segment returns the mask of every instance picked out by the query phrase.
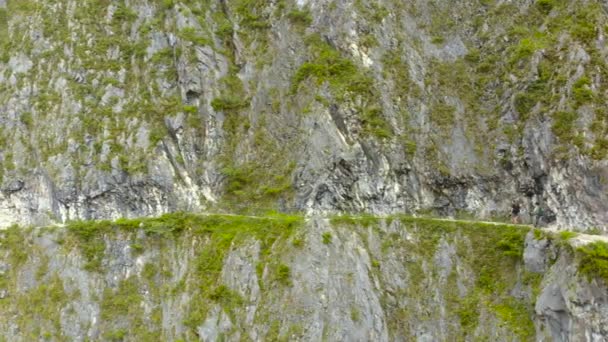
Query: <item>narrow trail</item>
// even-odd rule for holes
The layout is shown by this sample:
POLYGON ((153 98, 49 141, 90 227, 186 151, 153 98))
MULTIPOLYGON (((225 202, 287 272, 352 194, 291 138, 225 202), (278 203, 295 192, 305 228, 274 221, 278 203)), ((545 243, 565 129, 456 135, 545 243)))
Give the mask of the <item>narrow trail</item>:
MULTIPOLYGON (((535 226, 524 224, 515 224, 499 222, 489 221, 465 220, 461 219, 445 218, 418 216, 410 216, 415 219, 421 219, 440 222, 451 222, 468 224, 482 224, 498 226, 505 225, 516 227, 533 229, 535 226)), ((596 242, 601 242, 608 243, 608 236, 602 235, 594 235, 581 233, 572 231, 577 234, 568 240, 572 246, 577 247, 596 242)), ((270 215, 266 216, 248 215, 218 212, 205 212, 198 214, 204 216, 217 216, 240 217, 252 219, 267 220, 276 220, 280 217, 274 217, 270 215)), ((329 220, 328 215, 318 214, 310 214, 304 216, 305 221, 315 218, 323 218, 329 220)), ((540 227, 541 230, 557 234, 569 230, 561 230, 551 227, 540 227)), ((61 228, 66 227, 66 223, 54 223, 50 225, 34 227, 35 229, 53 227, 57 227, 61 228)), ((378 215, 377 218, 388 218, 392 215, 378 215)), ((5 229, 9 227, 0 227, 0 231, 5 229)), ((357 217, 356 215, 352 217, 357 217)))
MULTIPOLYGON (((502 225, 506 225, 516 227, 535 229, 534 225, 520 224, 515 224, 499 222, 487 221, 465 220, 459 219, 443 218, 421 217, 417 217, 413 216, 413 217, 423 219, 434 221, 449 222, 479 224, 484 224, 497 226, 502 225)), ((608 243, 608 236, 604 235, 596 235, 586 234, 574 231, 573 232, 577 235, 567 240, 573 247, 577 247, 596 242, 601 242, 608 243)), ((551 227, 540 227, 537 229, 557 234, 566 231, 571 231, 569 230, 561 230, 551 227)))
MULTIPOLYGON (((579 247, 588 244, 596 242, 603 242, 608 243, 608 236, 602 235, 594 235, 581 233, 573 231, 572 232, 578 234, 567 241, 574 247, 579 247)), ((483 221, 464 220, 444 218, 424 218, 427 219, 437 221, 457 222, 462 223, 479 223, 491 225, 506 225, 525 228, 529 228, 533 229, 536 228, 532 225, 518 224, 503 223, 499 222, 483 221)), ((570 230, 559 230, 555 228, 551 227, 540 227, 541 230, 553 233, 559 234, 561 232, 568 231, 570 230)))
MULTIPOLYGON (((411 216, 414 218, 422 219, 441 222, 448 222, 478 224, 494 225, 495 226, 506 225, 516 227, 534 229, 534 225, 520 224, 516 224, 500 222, 488 221, 466 220, 460 219, 417 216, 411 216)), ((568 240, 572 246, 577 247, 596 242, 603 242, 608 243, 608 236, 600 235, 594 235, 575 232, 577 235, 568 240)), ((264 216, 244 215, 225 213, 202 213, 202 215, 212 216, 215 215, 239 217, 245 217, 255 219, 277 219, 270 216, 264 216)), ((541 230, 553 233, 560 234, 558 233, 568 230, 560 230, 549 227, 540 227, 541 230)), ((305 215, 305 220, 317 217, 328 218, 326 215, 305 215)), ((391 215, 378 215, 377 218, 389 218, 391 215)))

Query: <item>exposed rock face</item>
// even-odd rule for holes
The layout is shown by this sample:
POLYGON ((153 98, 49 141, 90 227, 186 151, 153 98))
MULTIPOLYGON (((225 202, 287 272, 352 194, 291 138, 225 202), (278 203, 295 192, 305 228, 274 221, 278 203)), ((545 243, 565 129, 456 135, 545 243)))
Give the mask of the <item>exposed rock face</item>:
POLYGON ((238 341, 242 340, 419 341, 490 340, 495 341, 604 341, 608 335, 608 290, 602 280, 580 276, 571 250, 542 235, 538 241, 527 229, 409 219, 328 220, 323 218, 312 218, 304 222, 280 218, 211 217, 194 220, 187 218, 178 220, 162 219, 142 222, 124 222, 108 231, 101 226, 24 230, 13 229, 2 232, 0 250, 0 337, 9 341, 34 340, 103 340, 148 341, 163 340, 238 341))
POLYGON ((181 1, 137 0, 112 2, 23 0, 8 1, 0 16, 9 18, 0 30, 4 46, 0 63, 0 225, 39 224, 64 220, 145 216, 180 210, 198 210, 247 203, 247 207, 283 207, 306 211, 362 211, 382 213, 432 210, 443 215, 467 214, 485 218, 508 215, 512 202, 520 201, 528 220, 538 201, 545 209, 545 221, 561 227, 606 228, 608 209, 607 119, 605 111, 606 75, 605 12, 601 1, 459 1, 326 1, 181 1))

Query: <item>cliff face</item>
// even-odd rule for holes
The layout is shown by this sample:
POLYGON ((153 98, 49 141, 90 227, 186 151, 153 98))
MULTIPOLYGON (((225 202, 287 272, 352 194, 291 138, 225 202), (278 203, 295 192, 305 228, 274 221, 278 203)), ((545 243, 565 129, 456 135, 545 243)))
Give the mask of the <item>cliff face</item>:
POLYGON ((487 218, 508 215, 512 201, 521 201, 527 217, 537 201, 546 207, 546 219, 561 227, 606 228, 608 205, 606 86, 605 9, 601 1, 524 0, 510 1, 353 1, 305 0, 164 1, 22 0, 0 2, 0 37, 4 46, 0 60, 0 224, 45 224, 52 221, 157 215, 177 210, 256 207, 318 212, 343 211, 380 213, 430 211, 444 215, 471 215, 487 218))
POLYGON ((339 217, 332 219, 277 216, 261 218, 230 216, 192 216, 181 214, 146 220, 70 224, 67 228, 10 229, 0 233, 0 338, 9 341, 72 341, 99 340, 116 341, 241 340, 266 341, 358 341, 603 341, 608 335, 608 291, 602 278, 588 277, 578 269, 580 257, 566 242, 524 228, 397 217, 387 219, 339 217))

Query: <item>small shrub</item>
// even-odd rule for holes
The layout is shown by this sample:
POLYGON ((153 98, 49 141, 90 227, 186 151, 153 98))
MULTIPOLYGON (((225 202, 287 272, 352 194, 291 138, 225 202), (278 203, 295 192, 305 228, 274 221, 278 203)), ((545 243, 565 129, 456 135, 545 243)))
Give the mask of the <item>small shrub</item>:
POLYGON ((306 27, 310 25, 312 22, 312 17, 309 10, 307 9, 302 10, 296 9, 294 9, 287 14, 287 16, 291 23, 295 24, 293 25, 298 25, 306 27))
POLYGON ((555 4, 555 0, 537 0, 536 3, 537 8, 543 13, 546 14, 550 13, 553 8, 554 8, 555 4))
POLYGON ((322 242, 327 245, 331 243, 332 241, 332 237, 331 233, 327 232, 326 232, 322 234, 322 242))
POLYGON ((561 239, 567 241, 577 236, 578 234, 578 233, 570 231, 563 231, 559 233, 560 240, 561 239))
POLYGON ((431 43, 438 45, 444 44, 445 42, 445 38, 441 36, 433 36, 431 40, 431 43))
POLYGON ((137 18, 137 13, 131 9, 129 8, 124 4, 119 4, 121 5, 118 5, 113 15, 113 20, 117 21, 118 22, 132 22, 136 20, 137 18))
POLYGON ((578 22, 571 28, 570 33, 574 38, 580 41, 585 43, 589 43, 595 39, 596 35, 596 30, 595 26, 593 22, 589 22, 582 20, 578 22))
POLYGON ((144 246, 138 243, 134 243, 131 245, 131 249, 132 249, 134 255, 141 255, 144 251, 144 246))
POLYGON ((594 98, 593 92, 590 87, 591 83, 588 77, 580 77, 574 84, 572 90, 572 94, 575 102, 577 106, 579 106, 585 103, 591 102, 594 98))
POLYGON ((557 112, 553 114, 553 121, 552 129, 553 133, 563 142, 568 142, 572 141, 576 133, 573 128, 578 116, 575 112, 557 112))
POLYGON ((157 268, 155 264, 151 263, 146 263, 143 268, 142 273, 142 277, 147 280, 152 281, 158 272, 157 273, 157 268))
POLYGON ((480 62, 481 60, 480 52, 479 49, 471 49, 464 57, 465 61, 470 62, 468 63, 476 64, 480 62))
POLYGON ((578 251, 582 257, 579 263, 579 271, 584 274, 590 279, 594 278, 598 278, 602 279, 606 282, 608 282, 608 243, 602 242, 597 242, 578 248, 578 251))
POLYGON ((350 312, 351 320, 354 322, 359 322, 361 318, 360 315, 360 311, 355 307, 351 307, 351 314, 350 312))
POLYGON ((28 129, 32 128, 33 124, 33 120, 32 115, 30 112, 25 112, 21 114, 21 121, 28 129))
POLYGON ((184 40, 192 43, 198 45, 211 45, 211 41, 207 38, 197 33, 195 29, 191 27, 187 27, 187 28, 182 29, 178 34, 179 37, 184 40))
POLYGON ((219 97, 212 100, 211 104, 212 108, 216 111, 228 111, 241 109, 247 107, 249 103, 241 98, 233 96, 228 95, 219 97))
POLYGON ((531 37, 525 38, 520 40, 518 45, 512 50, 512 53, 510 58, 510 62, 513 63, 517 62, 523 59, 526 59, 530 57, 537 51, 543 48, 547 45, 546 42, 546 36, 542 33, 536 33, 531 37))
POLYGON ((276 273, 276 280, 280 283, 284 285, 291 285, 291 271, 290 267, 284 264, 280 264, 277 268, 276 273))
POLYGON ((524 39, 522 39, 516 49, 513 58, 516 60, 518 60, 529 57, 536 51, 536 46, 532 40, 528 38, 524 39))
POLYGON ((438 103, 431 107, 430 112, 430 119, 439 126, 443 128, 449 128, 453 126, 455 121, 455 107, 442 102, 443 103, 438 103))
POLYGON ((521 258, 523 256, 524 240, 524 236, 520 230, 514 229, 504 233, 502 239, 498 242, 497 247, 502 251, 504 255, 517 258, 521 258))
POLYGON ((183 111, 188 114, 196 114, 198 110, 199 109, 195 106, 191 105, 186 105, 183 107, 183 111))

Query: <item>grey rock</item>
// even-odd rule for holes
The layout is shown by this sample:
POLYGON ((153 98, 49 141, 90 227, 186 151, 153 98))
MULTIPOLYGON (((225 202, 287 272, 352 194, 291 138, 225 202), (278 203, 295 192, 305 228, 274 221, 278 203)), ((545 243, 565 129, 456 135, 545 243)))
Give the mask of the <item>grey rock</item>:
POLYGON ((535 237, 533 232, 531 232, 526 235, 524 254, 523 256, 525 265, 528 270, 532 272, 539 273, 545 273, 549 265, 549 254, 550 240, 546 239, 537 240, 535 237))
MULTIPOLYGON (((26 183, 21 196, 0 196, 0 225, 62 222, 74 219, 98 219, 156 215, 179 210, 199 210, 222 202, 227 178, 222 172, 227 160, 261 167, 295 161, 294 173, 283 177, 293 180, 293 201, 278 200, 268 206, 283 206, 306 212, 365 212, 384 214, 433 210, 436 214, 449 216, 464 212, 484 218, 508 215, 512 201, 521 200, 527 223, 535 202, 541 200, 551 214, 544 223, 561 228, 605 228, 608 221, 607 160, 594 161, 574 150, 570 159, 557 160, 554 152, 563 146, 553 133, 552 112, 567 110, 568 95, 546 108, 536 106, 517 139, 511 140, 501 133, 522 119, 514 107, 515 96, 535 81, 548 51, 536 51, 519 74, 502 75, 511 82, 488 81, 488 96, 477 97, 472 104, 455 89, 447 90, 432 82, 439 64, 454 72, 482 38, 489 41, 480 48, 497 47, 499 60, 507 60, 513 39, 508 39, 509 21, 490 21, 492 8, 468 2, 432 6, 421 0, 410 4, 381 0, 374 6, 341 1, 311 0, 296 3, 310 10, 311 25, 302 32, 284 15, 276 15, 255 40, 242 34, 249 30, 234 12, 232 2, 211 1, 204 9, 193 9, 186 3, 168 9, 142 1, 126 4, 135 16, 118 31, 109 23, 120 6, 109 4, 97 26, 81 23, 73 11, 66 11, 67 35, 75 43, 74 47, 46 34, 42 22, 9 15, 8 35, 14 41, 32 43, 9 52, 8 62, 0 66, 0 82, 8 87, 0 98, 0 119, 7 144, 0 149, 4 178, 19 179, 26 183), (299 66, 310 59, 303 35, 315 34, 370 77, 378 91, 378 118, 386 122, 390 138, 375 138, 362 115, 365 100, 358 96, 338 96, 329 84, 309 84, 315 88, 292 95, 289 90, 299 66), (212 106, 213 100, 229 92, 226 75, 242 81, 243 95, 250 105, 239 112, 239 123, 249 127, 236 137, 224 129, 228 114, 212 106), (454 125, 441 132, 431 117, 438 102, 454 108, 454 125), (110 47, 105 51, 93 51, 99 45, 97 32, 112 33, 128 42, 129 49, 110 47), (262 155, 270 149, 257 147, 259 132, 267 132, 273 145, 290 147, 265 159, 262 155), (404 94, 386 58, 390 53, 400 58, 407 90, 404 94), (430 29, 440 12, 454 15, 449 32, 436 33, 430 29), (213 15, 226 12, 223 29, 231 28, 232 35, 221 36, 213 15), (481 18, 479 28, 473 33, 465 18, 481 18), (21 113, 30 113, 34 126, 28 127, 21 120, 21 113), (497 127, 490 136, 483 136, 494 119, 497 127), (381 7, 386 15, 376 19, 370 14, 381 7), (184 114, 183 105, 195 106, 194 114, 184 114), (103 64, 110 61, 102 71, 91 67, 90 63, 103 64), (492 120, 480 113, 488 110, 497 114, 492 120), (184 36, 184 32, 194 32, 195 40, 184 36), (53 96, 41 96, 49 88, 53 96), (6 166, 9 155, 15 165, 6 166), (268 53, 263 57, 252 52, 268 53)), ((595 57, 582 45, 569 43, 566 33, 560 37, 556 68, 569 79, 556 92, 570 95, 573 84, 591 69, 595 57)), ((590 106, 580 106, 575 126, 585 138, 586 150, 591 148, 596 135, 588 129, 596 116, 590 106)), ((282 11, 274 2, 265 3, 260 18, 282 11)), ((534 6, 518 1, 506 4, 525 14, 534 6)), ((67 10, 42 2, 46 13, 67 10)), ((69 0, 65 8, 79 8, 77 1, 69 0)), ((590 88, 598 90, 599 82, 594 79, 590 88)))
POLYGON ((7 183, 2 189, 3 191, 11 193, 13 192, 17 192, 23 189, 25 184, 22 180, 16 179, 18 180, 12 180, 7 183))

